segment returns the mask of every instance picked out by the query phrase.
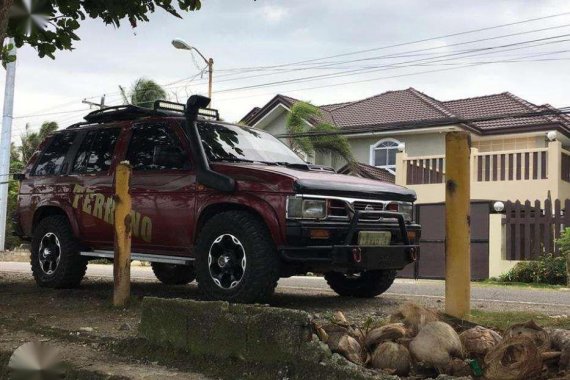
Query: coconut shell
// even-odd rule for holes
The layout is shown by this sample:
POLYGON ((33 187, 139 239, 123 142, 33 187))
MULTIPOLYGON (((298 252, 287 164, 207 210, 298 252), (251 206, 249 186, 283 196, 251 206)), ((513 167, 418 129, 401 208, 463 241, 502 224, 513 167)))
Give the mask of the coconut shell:
POLYGON ((505 332, 504 337, 526 336, 532 339, 535 343, 537 347, 540 351, 547 351, 550 349, 551 345, 550 337, 546 330, 539 326, 532 320, 525 323, 515 324, 509 327, 505 332))
POLYGON ((531 337, 524 335, 519 335, 506 338, 488 352, 484 359, 485 369, 485 378, 489 380, 524 380, 537 378, 541 373, 543 365, 543 361, 540 353, 534 341, 531 337))
POLYGON ((466 353, 469 357, 473 357, 479 359, 483 359, 489 350, 502 341, 502 337, 499 334, 492 330, 481 326, 476 326, 461 333, 460 338, 466 353))
MULTIPOLYGON (((323 340, 329 347, 334 353, 338 349, 339 341, 343 336, 348 334, 348 329, 342 326, 334 324, 329 324, 321 326, 321 334, 324 332, 326 335, 326 341, 323 340)), ((319 332, 319 330, 316 331, 319 332)))
POLYGON ((391 315, 390 320, 392 322, 400 322, 404 323, 406 327, 410 329, 411 335, 415 336, 423 326, 431 322, 439 321, 436 311, 419 306, 411 303, 408 303, 401 306, 396 313, 391 315))
POLYGON ((338 345, 335 350, 331 350, 340 354, 350 361, 357 364, 363 364, 365 359, 360 345, 357 340, 352 337, 348 335, 343 335, 339 341, 338 345))
POLYGON ((565 348, 561 353, 561 354, 559 362, 559 369, 562 371, 570 371, 570 348, 565 348))
POLYGON ((447 375, 459 377, 465 377, 472 376, 473 372, 469 364, 466 360, 456 358, 451 360, 447 366, 444 371, 447 375))
POLYGON ((380 344, 373 352, 370 363, 373 368, 387 370, 398 376, 407 376, 410 370, 411 364, 411 357, 409 352, 403 345, 389 341, 387 341, 380 344))
POLYGON ((403 323, 393 323, 370 330, 366 335, 364 341, 366 348, 372 349, 382 342, 387 341, 391 341, 395 342, 399 339, 403 338, 407 335, 407 331, 403 323))
POLYGON ((417 361, 441 370, 447 366, 453 357, 463 357, 463 348, 459 336, 451 326, 443 322, 438 321, 426 324, 419 332, 410 344, 410 352, 417 361))
POLYGON ((334 323, 343 326, 348 327, 350 324, 346 317, 345 316, 341 311, 336 311, 333 316, 332 321, 334 323))

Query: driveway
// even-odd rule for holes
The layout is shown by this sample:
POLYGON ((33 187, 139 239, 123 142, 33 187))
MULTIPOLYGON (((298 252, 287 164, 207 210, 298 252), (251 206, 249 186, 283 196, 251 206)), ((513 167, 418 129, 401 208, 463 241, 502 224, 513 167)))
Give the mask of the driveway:
MULTIPOLYGON (((443 281, 435 280, 421 280, 397 279, 393 286, 383 295, 369 300, 340 298, 330 289, 323 278, 317 277, 296 276, 279 280, 276 296, 271 301, 272 305, 302 309, 313 312, 327 312, 336 307, 350 314, 367 311, 380 316, 390 313, 395 307, 403 302, 409 301, 437 308, 443 308, 445 285, 443 281)), ((548 289, 522 288, 511 286, 501 286, 472 283, 472 308, 494 311, 533 311, 551 315, 570 315, 570 291, 563 289, 548 289)), ((91 281, 107 283, 112 287, 112 265, 90 264, 88 268, 86 285, 91 281)), ((132 266, 131 275, 133 283, 153 283, 157 282, 149 266, 132 266)), ((0 272, 20 274, 24 278, 31 278, 29 263, 13 262, 0 262, 0 272)), ((194 285, 189 285, 187 293, 189 297, 194 297, 197 293, 194 285)))

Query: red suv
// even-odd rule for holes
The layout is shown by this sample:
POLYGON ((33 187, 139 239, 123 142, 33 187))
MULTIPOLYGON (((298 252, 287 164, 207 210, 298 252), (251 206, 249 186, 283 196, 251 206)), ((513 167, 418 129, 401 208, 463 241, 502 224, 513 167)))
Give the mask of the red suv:
POLYGON ((18 178, 21 182, 16 218, 18 235, 31 241, 31 262, 34 278, 39 286, 56 288, 78 286, 84 276, 89 258, 113 258, 114 172, 119 161, 128 160, 133 170, 130 186, 132 198, 132 258, 151 262, 156 277, 165 284, 186 284, 196 279, 205 298, 241 302, 265 301, 273 292, 279 278, 311 272, 322 273, 333 290, 342 296, 372 297, 382 293, 391 286, 398 270, 415 261, 419 253, 420 226, 413 222, 414 191, 392 184, 339 174, 330 168, 306 163, 280 141, 264 131, 220 121, 215 110, 207 109, 209 98, 191 96, 186 105, 161 101, 155 103, 154 110, 127 105, 95 111, 84 117, 86 121, 56 132, 45 140, 18 178))

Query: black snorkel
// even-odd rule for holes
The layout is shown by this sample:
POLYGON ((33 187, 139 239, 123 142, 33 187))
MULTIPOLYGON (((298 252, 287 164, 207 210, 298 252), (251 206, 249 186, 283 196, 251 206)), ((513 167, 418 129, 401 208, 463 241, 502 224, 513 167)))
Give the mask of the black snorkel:
POLYGON ((196 168, 196 175, 197 183, 201 184, 213 189, 224 192, 233 192, 235 189, 235 180, 228 176, 214 171, 210 169, 209 163, 205 152, 202 143, 198 129, 197 124, 198 113, 201 108, 206 108, 210 103, 210 98, 198 95, 194 95, 188 98, 185 110, 186 130, 190 143, 194 164, 196 168))

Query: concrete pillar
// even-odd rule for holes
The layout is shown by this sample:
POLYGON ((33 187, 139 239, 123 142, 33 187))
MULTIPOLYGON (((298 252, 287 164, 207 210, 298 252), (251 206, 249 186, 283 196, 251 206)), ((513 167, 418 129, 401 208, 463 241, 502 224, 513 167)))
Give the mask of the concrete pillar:
POLYGON ((549 182, 549 187, 551 194, 552 199, 558 199, 560 195, 561 170, 562 160, 561 154, 562 152, 562 143, 557 140, 548 142, 547 163, 547 178, 549 182))
POLYGON ((399 185, 406 186, 407 178, 407 172, 406 163, 407 155, 405 151, 401 151, 403 152, 397 152, 396 155, 396 168, 395 183, 399 185))

